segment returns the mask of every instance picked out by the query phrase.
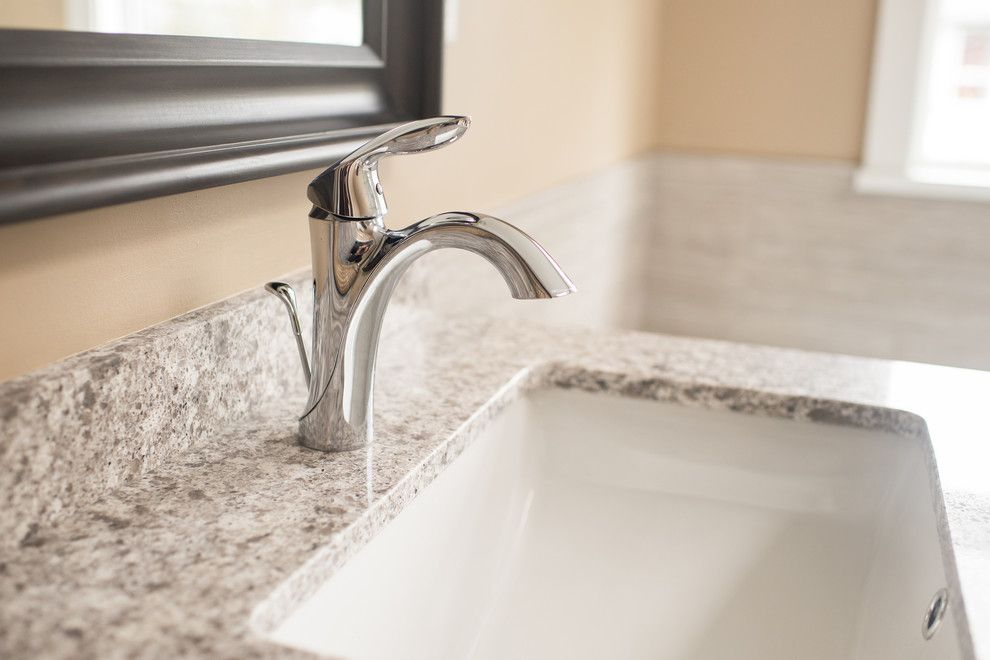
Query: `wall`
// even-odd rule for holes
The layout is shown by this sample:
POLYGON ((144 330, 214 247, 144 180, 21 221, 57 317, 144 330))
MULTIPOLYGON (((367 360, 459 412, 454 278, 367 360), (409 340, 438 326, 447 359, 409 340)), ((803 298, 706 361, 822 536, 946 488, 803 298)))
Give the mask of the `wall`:
MULTIPOLYGON (((444 109, 473 115, 475 125, 456 147, 420 157, 387 161, 383 168, 395 226, 443 209, 501 209, 544 242, 573 276, 583 294, 539 309, 507 305, 501 282, 484 264, 449 253, 430 254, 407 285, 429 287, 443 309, 484 310, 503 316, 607 326, 637 326, 660 331, 990 369, 990 354, 981 340, 989 334, 990 256, 986 206, 865 197, 852 192, 848 181, 860 153, 876 0, 634 0, 618 3, 459 0, 458 34, 447 46, 444 109), (601 268, 621 257, 639 265, 644 257, 636 248, 649 248, 644 272, 601 268), (615 164, 659 146, 667 153, 616 168, 615 164), (748 157, 679 154, 675 151, 700 151, 748 157), (470 277, 470 297, 459 285, 470 277)), ((0 228, 0 380, 278 277, 309 262, 304 189, 313 171, 0 228)))
POLYGON ((903 199, 859 194, 852 190, 853 164, 796 160, 666 153, 647 160, 654 206, 649 228, 649 261, 643 280, 648 292, 642 312, 644 330, 982 369, 990 370, 990 212, 986 204, 903 199))
POLYGON ((860 158, 871 61, 876 0, 665 0, 662 31, 660 144, 669 149, 651 164, 656 205, 651 223, 646 285, 650 293, 641 312, 645 330, 990 369, 990 229, 986 204, 939 202, 857 194, 852 189, 852 173, 860 158))
MULTIPOLYGON (((394 224, 449 208, 491 208, 653 148, 659 109, 655 82, 659 75, 660 3, 650 0, 575 5, 567 0, 508 1, 459 0, 457 37, 447 45, 444 110, 472 115, 475 121, 467 136, 452 149, 388 164, 384 169, 394 224)), ((309 263, 304 190, 313 171, 265 180, 0 227, 0 302, 4 310, 0 331, 0 381, 65 356, 265 282, 309 263)))
POLYGON ((5 0, 0 6, 0 27, 6 28, 29 29, 62 29, 66 22, 66 0, 5 0))
POLYGON ((875 0, 665 0, 661 55, 662 107, 659 143, 677 149, 859 160, 872 50, 875 0))
POLYGON ((486 315, 503 323, 519 321, 610 329, 622 328, 990 370, 990 224, 985 203, 907 199, 859 194, 851 188, 855 165, 842 162, 660 151, 551 188, 499 210, 531 230, 577 284, 579 294, 546 303, 512 301, 496 271, 475 256, 447 250, 430 255, 411 269, 402 292, 435 310, 486 315))

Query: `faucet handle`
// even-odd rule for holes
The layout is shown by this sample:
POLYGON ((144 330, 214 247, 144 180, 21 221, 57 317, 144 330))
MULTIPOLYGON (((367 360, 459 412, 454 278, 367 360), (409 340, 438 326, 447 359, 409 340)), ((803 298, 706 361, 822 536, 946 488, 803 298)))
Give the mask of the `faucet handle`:
POLYGON ((302 332, 299 319, 297 303, 294 289, 287 283, 275 281, 266 284, 265 289, 283 302, 288 313, 304 376, 307 386, 309 386, 311 379, 311 373, 302 336, 302 332))
POLYGON ((378 174, 378 161, 387 156, 420 153, 438 148, 455 141, 466 131, 470 124, 470 117, 450 115, 408 122, 390 130, 366 143, 315 178, 308 187, 307 196, 314 205, 340 218, 359 220, 381 217, 387 213, 387 206, 378 174))

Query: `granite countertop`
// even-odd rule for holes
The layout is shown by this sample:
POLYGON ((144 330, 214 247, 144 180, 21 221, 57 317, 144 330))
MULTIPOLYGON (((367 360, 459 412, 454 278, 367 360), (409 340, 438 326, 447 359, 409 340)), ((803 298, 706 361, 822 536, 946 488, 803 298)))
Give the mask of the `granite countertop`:
MULTIPOLYGON (((108 487, 67 514, 48 516, 0 551, 0 657, 193 657, 234 658, 307 656, 266 641, 260 633, 271 628, 384 525, 463 449, 496 412, 529 388, 572 388, 757 414, 886 429, 913 435, 929 434, 938 476, 934 486, 947 573, 966 658, 990 660, 990 514, 989 373, 638 333, 597 333, 487 320, 418 319, 409 329, 416 342, 382 342, 376 394, 376 443, 367 450, 327 455, 300 447, 295 441, 296 417, 304 402, 301 389, 259 402, 227 425, 108 487)), ((83 437, 66 437, 63 442, 86 442, 83 437)))

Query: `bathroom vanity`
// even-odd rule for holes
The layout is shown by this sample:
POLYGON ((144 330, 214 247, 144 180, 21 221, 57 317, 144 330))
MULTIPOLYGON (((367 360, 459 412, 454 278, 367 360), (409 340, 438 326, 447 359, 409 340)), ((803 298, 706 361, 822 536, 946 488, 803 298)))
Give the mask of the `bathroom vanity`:
POLYGON ((313 650, 343 657, 388 657, 403 643, 413 657, 494 657, 568 649, 568 656, 715 657, 729 647, 742 657, 987 658, 990 604, 983 445, 990 422, 979 394, 990 386, 987 373, 639 333, 608 333, 419 314, 400 300, 380 354, 375 443, 343 454, 312 451, 297 442, 296 416, 304 399, 293 347, 283 328, 275 299, 253 292, 2 386, 4 456, 25 467, 3 481, 5 541, 0 578, 3 657, 308 657, 313 650), (924 642, 921 625, 931 598, 944 586, 949 607, 933 639, 924 642), (234 368, 224 369, 207 357, 221 336, 234 368))

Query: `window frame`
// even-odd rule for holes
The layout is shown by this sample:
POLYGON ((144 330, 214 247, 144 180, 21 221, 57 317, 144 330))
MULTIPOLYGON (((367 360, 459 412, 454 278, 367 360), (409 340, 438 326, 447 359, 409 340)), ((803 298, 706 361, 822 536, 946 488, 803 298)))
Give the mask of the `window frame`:
POLYGON ((927 84, 928 66, 934 46, 936 19, 936 3, 931 0, 880 0, 878 11, 869 98, 864 137, 862 162, 854 177, 854 186, 857 192, 953 200, 990 201, 990 172, 985 183, 983 177, 946 168, 927 168, 919 165, 916 151, 920 142, 924 104, 923 97, 927 84))

